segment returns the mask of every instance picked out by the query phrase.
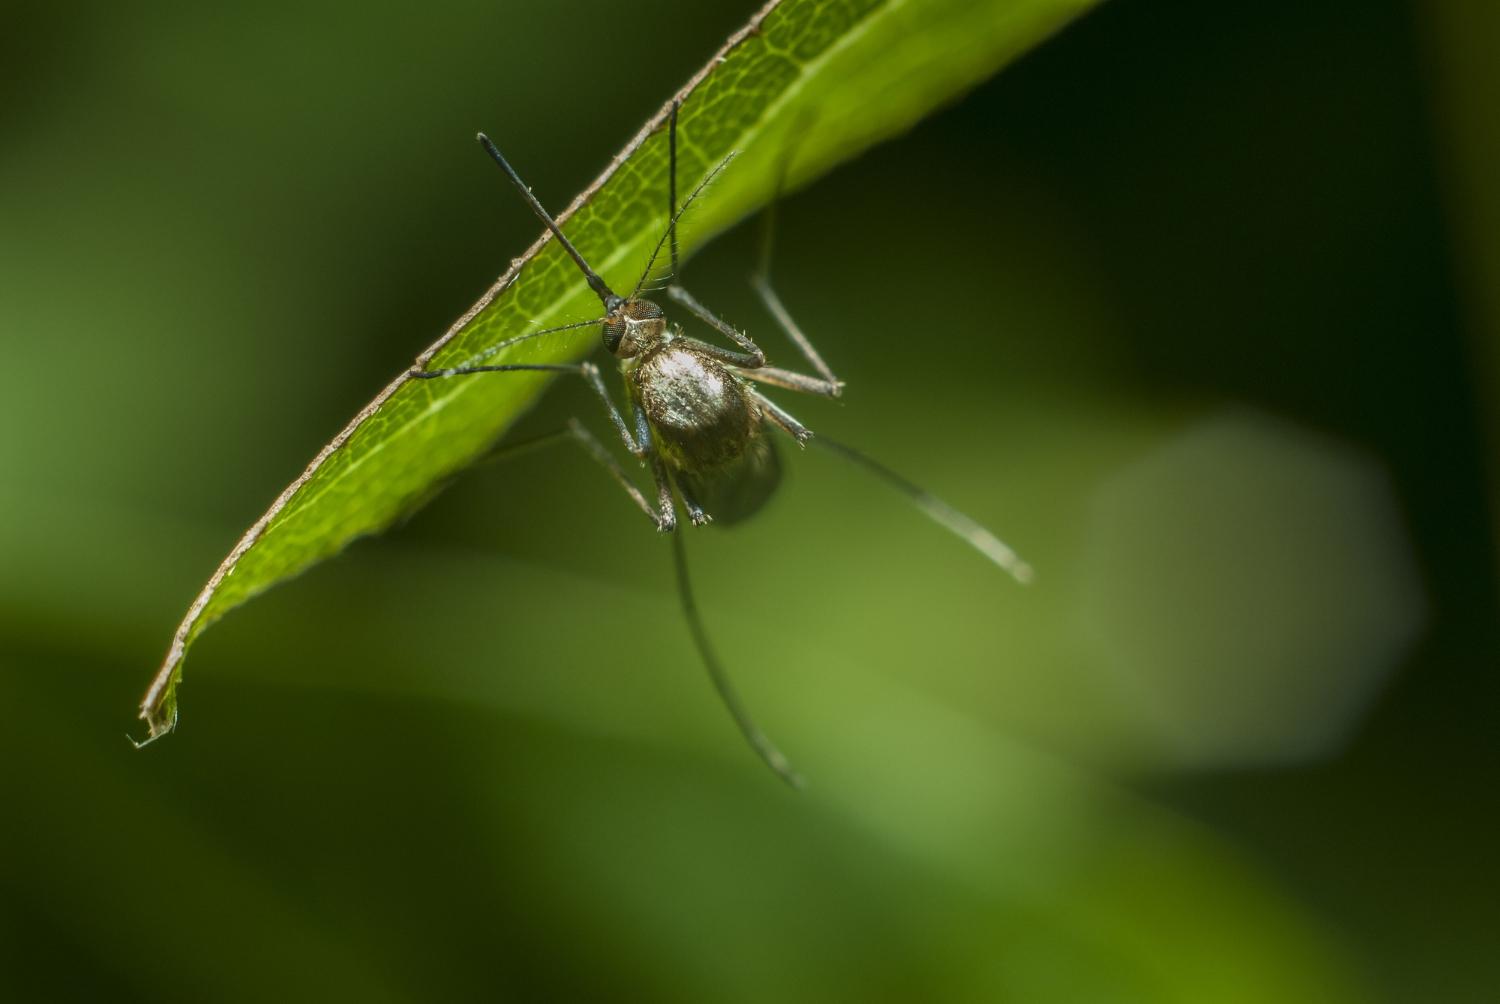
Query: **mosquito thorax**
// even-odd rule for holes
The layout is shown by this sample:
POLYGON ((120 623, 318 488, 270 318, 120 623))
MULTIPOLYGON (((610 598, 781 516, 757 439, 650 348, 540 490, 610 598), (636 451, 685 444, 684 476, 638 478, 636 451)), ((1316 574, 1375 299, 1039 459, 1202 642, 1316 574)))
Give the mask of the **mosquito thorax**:
POLYGON ((666 322, 662 309, 652 301, 640 298, 634 298, 620 302, 610 310, 603 323, 602 332, 604 345, 611 354, 622 359, 633 358, 661 340, 666 327, 666 322))

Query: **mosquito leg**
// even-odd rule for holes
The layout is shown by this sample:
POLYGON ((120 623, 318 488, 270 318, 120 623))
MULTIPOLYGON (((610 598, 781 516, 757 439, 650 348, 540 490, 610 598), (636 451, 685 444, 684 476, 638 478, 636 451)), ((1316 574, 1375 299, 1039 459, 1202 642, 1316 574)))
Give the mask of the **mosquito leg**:
POLYGON ((1035 574, 1031 567, 990 531, 974 520, 862 452, 842 443, 820 436, 814 441, 820 446, 861 466, 906 496, 927 516, 959 537, 1022 584, 1031 582, 1035 574))
POLYGON ((762 407, 765 417, 791 435, 801 447, 805 447, 806 442, 814 438, 814 434, 789 413, 769 399, 751 389, 751 393, 762 407))
POLYGON ((767 366, 755 369, 746 369, 741 371, 742 375, 759 382, 803 393, 832 398, 840 397, 844 385, 840 382, 830 383, 824 380, 792 371, 767 366))
POLYGON ((649 466, 657 492, 659 519, 659 527, 664 531, 675 529, 676 517, 672 481, 666 465, 654 445, 654 440, 648 417, 637 401, 632 401, 632 413, 635 425, 637 442, 644 448, 639 458, 649 466))
POLYGON ((804 787, 804 781, 787 759, 762 732, 747 712, 710 643, 693 595, 686 558, 683 534, 676 534, 674 538, 674 558, 682 606, 695 644, 716 689, 741 732, 754 750, 773 771, 794 788, 804 787))
POLYGON ((475 464, 500 463, 563 442, 571 441, 577 444, 606 471, 659 530, 670 531, 675 527, 675 514, 669 506, 664 513, 653 506, 603 444, 574 417, 565 428, 520 442, 499 444, 475 460, 475 464))
POLYGON ((608 393, 597 365, 588 361, 576 364, 513 364, 464 366, 434 370, 411 369, 409 376, 416 379, 433 379, 493 372, 548 372, 569 373, 581 376, 600 400, 627 450, 638 459, 644 458, 650 449, 649 441, 642 441, 633 436, 613 399, 608 393))
POLYGON ((688 488, 683 485, 679 479, 677 487, 692 522, 694 526, 703 526, 712 521, 712 517, 701 506, 688 488))
POLYGON ((660 456, 653 451, 649 454, 648 461, 657 490, 658 500, 658 529, 664 532, 673 532, 676 527, 676 513, 671 480, 666 467, 660 456))
POLYGON ((751 277, 751 285, 773 317, 808 362, 819 373, 819 378, 801 377, 798 386, 792 388, 832 398, 840 397, 845 386, 842 380, 838 379, 785 308, 766 275, 758 273, 751 277))
POLYGON ((667 295, 701 320, 739 345, 745 351, 737 352, 701 343, 719 361, 748 370, 761 368, 765 362, 765 355, 755 342, 712 313, 684 288, 674 284, 666 288, 667 295))
POLYGON ((648 417, 637 401, 632 400, 632 414, 635 426, 636 441, 648 450, 654 450, 654 440, 648 417))
POLYGON ((841 395, 844 384, 837 378, 785 307, 771 283, 771 265, 777 208, 790 159, 789 155, 778 180, 776 192, 763 214, 761 242, 756 271, 750 276, 750 284, 769 312, 821 379, 816 381, 802 376, 797 386, 790 383, 777 384, 793 389, 835 398, 841 395))
MULTIPOLYGON (((658 508, 654 509, 648 500, 602 443, 575 418, 568 422, 567 434, 601 465, 626 492, 659 531, 670 532, 675 529, 675 512, 669 493, 659 498, 658 508)), ((653 455, 652 460, 659 465, 659 460, 653 455)))

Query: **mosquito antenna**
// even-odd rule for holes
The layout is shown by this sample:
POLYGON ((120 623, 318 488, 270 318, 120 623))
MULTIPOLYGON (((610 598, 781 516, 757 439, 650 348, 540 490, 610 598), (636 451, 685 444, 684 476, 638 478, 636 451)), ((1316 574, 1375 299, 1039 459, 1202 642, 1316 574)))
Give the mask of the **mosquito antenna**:
POLYGON ((598 295, 607 310, 612 310, 624 300, 612 291, 589 265, 509 164, 495 145, 482 131, 477 138, 486 151, 499 165, 535 213, 544 223, 579 267, 591 289, 598 295))
POLYGON ((671 263, 671 272, 674 277, 678 274, 679 248, 676 227, 676 177, 677 155, 677 130, 678 114, 681 102, 674 99, 669 121, 669 231, 671 263))
POLYGON ((1022 584, 1030 583, 1034 577, 1033 569, 1009 547, 984 526, 855 448, 830 439, 820 433, 810 441, 860 465, 905 495, 927 516, 962 539, 1022 584))
POLYGON ((632 298, 638 295, 650 275, 656 260, 670 235, 674 237, 676 224, 685 214, 694 201, 729 163, 737 156, 737 152, 732 152, 723 158, 693 190, 683 204, 672 216, 668 228, 657 241, 646 266, 632 293, 632 298))
POLYGON ((608 318, 597 318, 584 321, 580 321, 533 331, 498 342, 469 357, 460 365, 433 372, 448 374, 449 370, 459 370, 478 364, 500 352, 515 345, 544 335, 602 324, 608 318))
POLYGON ((691 587, 682 532, 673 533, 674 559, 682 605, 696 646, 717 691, 740 730, 754 750, 773 771, 794 788, 801 788, 806 784, 784 755, 769 740, 750 717, 712 648, 698 610, 691 587))

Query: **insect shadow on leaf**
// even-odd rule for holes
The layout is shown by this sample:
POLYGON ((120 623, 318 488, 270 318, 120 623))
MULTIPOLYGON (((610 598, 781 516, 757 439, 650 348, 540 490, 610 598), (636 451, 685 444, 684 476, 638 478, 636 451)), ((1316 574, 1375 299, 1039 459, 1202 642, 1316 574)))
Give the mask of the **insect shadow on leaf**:
MULTIPOLYGON (((648 498, 606 446, 576 418, 556 433, 494 451, 490 460, 553 442, 574 441, 608 473, 659 531, 673 534, 678 524, 677 499, 693 525, 734 524, 758 512, 776 490, 781 470, 771 426, 804 448, 810 441, 850 460, 905 495, 921 511, 1023 583, 1032 579, 1032 569, 986 528, 855 448, 817 436, 762 392, 759 385, 828 398, 839 398, 844 387, 788 312, 771 282, 770 266, 776 206, 790 157, 785 160, 776 193, 765 213, 761 250, 750 286, 816 375, 769 366, 760 346, 707 308, 681 284, 677 227, 684 213, 731 160, 733 153, 713 167, 680 205, 676 196, 678 101, 668 117, 668 223, 630 295, 620 296, 591 267, 494 144, 482 132, 477 139, 580 270, 605 311, 601 317, 534 331, 497 343, 461 366, 411 370, 412 378, 440 379, 504 372, 551 372, 578 375, 596 396, 626 451, 651 473, 653 498, 648 498), (604 347, 618 362, 625 389, 624 411, 610 393, 596 363, 485 363, 507 348, 543 335, 599 324, 604 347), (665 297, 737 347, 727 348, 689 336, 643 291, 664 249, 671 259, 665 297)), ((716 688, 741 732, 764 762, 790 785, 802 787, 802 778, 750 717, 711 644, 693 593, 682 534, 674 533, 674 563, 682 606, 696 646, 716 688)))

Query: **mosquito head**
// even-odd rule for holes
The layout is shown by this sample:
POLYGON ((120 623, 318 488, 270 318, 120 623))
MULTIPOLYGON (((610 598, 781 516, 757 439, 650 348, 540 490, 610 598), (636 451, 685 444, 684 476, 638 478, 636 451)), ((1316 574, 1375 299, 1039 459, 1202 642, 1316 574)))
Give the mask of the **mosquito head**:
POLYGON ((603 323, 602 332, 604 345, 611 354, 622 359, 635 357, 659 341, 665 331, 666 321, 662 309, 654 302, 641 298, 620 301, 609 312, 603 323))

